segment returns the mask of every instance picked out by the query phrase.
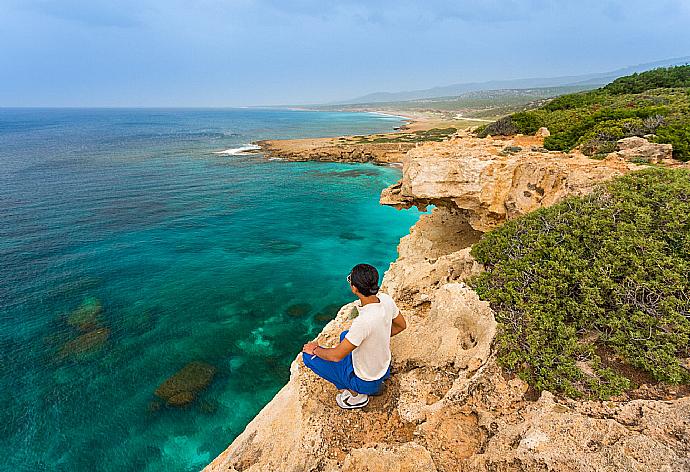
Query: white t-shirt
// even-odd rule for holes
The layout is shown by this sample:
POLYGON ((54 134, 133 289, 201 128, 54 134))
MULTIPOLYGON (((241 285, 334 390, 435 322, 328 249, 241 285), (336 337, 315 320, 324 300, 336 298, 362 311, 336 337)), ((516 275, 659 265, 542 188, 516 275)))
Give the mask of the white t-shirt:
POLYGON ((360 301, 356 302, 359 314, 354 320, 345 338, 356 346, 352 353, 354 372, 360 379, 368 381, 380 379, 386 372, 391 361, 390 342, 392 320, 398 315, 399 311, 394 301, 389 295, 380 292, 376 295, 381 302, 368 304, 362 307, 360 301))

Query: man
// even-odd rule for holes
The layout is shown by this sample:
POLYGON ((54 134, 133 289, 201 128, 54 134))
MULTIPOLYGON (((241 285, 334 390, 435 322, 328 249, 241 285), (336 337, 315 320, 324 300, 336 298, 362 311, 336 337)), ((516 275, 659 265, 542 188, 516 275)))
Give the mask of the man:
POLYGON ((373 266, 366 264, 357 264, 347 277, 351 290, 359 298, 355 303, 359 313, 353 322, 350 329, 341 333, 339 344, 332 348, 321 347, 315 342, 306 343, 303 348, 303 358, 304 364, 322 378, 332 383, 341 391, 336 397, 336 402, 342 409, 351 409, 362 408, 368 404, 370 395, 378 393, 383 383, 390 375, 391 352, 390 347, 390 338, 406 329, 406 323, 392 298, 384 293, 379 293, 379 274, 373 266))

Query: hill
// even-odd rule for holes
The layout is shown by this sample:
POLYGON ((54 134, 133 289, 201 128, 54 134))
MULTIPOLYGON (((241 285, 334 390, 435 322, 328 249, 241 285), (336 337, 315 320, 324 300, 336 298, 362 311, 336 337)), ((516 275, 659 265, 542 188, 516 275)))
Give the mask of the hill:
POLYGON ((468 92, 490 90, 542 88, 571 86, 585 88, 594 88, 610 82, 616 78, 657 68, 690 63, 690 56, 686 57, 676 58, 631 66, 607 72, 581 75, 544 78, 533 78, 502 80, 498 80, 483 82, 461 83, 419 90, 396 92, 378 92, 339 102, 334 104, 351 104, 397 102, 443 97, 460 96, 468 92))
POLYGON ((578 146, 586 155, 594 156, 606 154, 614 150, 618 140, 629 136, 647 136, 655 142, 673 144, 674 158, 684 161, 690 160, 690 65, 654 70, 619 78, 604 87, 591 91, 565 95, 554 99, 535 110, 518 112, 500 119, 477 130, 479 137, 490 135, 532 134, 542 127, 547 127, 552 134, 543 141, 545 149, 568 151, 578 146))

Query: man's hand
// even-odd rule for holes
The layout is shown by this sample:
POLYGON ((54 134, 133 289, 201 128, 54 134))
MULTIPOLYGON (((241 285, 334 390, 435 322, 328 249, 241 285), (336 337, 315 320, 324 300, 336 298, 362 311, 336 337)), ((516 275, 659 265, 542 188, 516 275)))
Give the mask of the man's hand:
POLYGON ((314 342, 309 342, 303 346, 303 350, 302 351, 310 355, 314 355, 314 350, 318 345, 318 343, 314 342))

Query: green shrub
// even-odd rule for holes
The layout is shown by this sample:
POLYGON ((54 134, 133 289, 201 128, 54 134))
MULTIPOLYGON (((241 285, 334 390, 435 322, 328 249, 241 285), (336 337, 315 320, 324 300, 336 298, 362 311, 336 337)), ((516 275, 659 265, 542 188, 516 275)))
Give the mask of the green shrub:
POLYGON ((544 146, 547 150, 562 151, 568 151, 574 147, 580 138, 580 134, 575 130, 568 130, 568 131, 553 133, 544 139, 544 146))
POLYGON ((680 361, 690 355, 690 171, 655 168, 633 173, 615 180, 586 197, 575 197, 509 222, 484 236, 472 249, 472 255, 488 269, 472 282, 480 296, 491 303, 499 323, 499 332, 496 338, 499 362, 507 370, 516 373, 538 390, 548 389, 574 397, 585 396, 603 398, 618 394, 634 385, 628 370, 634 369, 658 381, 672 383, 690 383, 690 373, 680 361), (586 362, 594 375, 582 372, 576 361, 586 362))
POLYGON ((534 113, 524 112, 519 112, 511 115, 512 122, 517 129, 517 132, 520 133, 529 135, 533 134, 543 126, 543 122, 538 115, 534 113))
POLYGON ((644 120, 640 118, 625 118, 627 119, 614 120, 599 122, 589 131, 579 139, 578 144, 581 150, 584 154, 589 156, 613 152, 616 148, 617 141, 623 138, 633 136, 641 136, 649 133, 651 131, 646 128, 644 120))
POLYGON ((581 108, 587 106, 598 103, 600 100, 601 92, 597 91, 590 91, 588 92, 583 92, 565 95, 558 97, 554 99, 543 107, 544 110, 551 111, 565 110, 581 108))
POLYGON ((476 132, 478 136, 483 138, 490 135, 494 136, 501 135, 512 135, 518 133, 518 129, 513 122, 512 116, 507 116, 496 121, 488 124, 484 126, 476 132))
POLYGON ((640 73, 636 73, 629 76, 618 78, 603 88, 611 94, 637 94, 649 90, 659 88, 671 88, 690 87, 690 65, 686 65, 677 67, 661 68, 640 73))
POLYGON ((674 158, 683 161, 690 161, 690 119, 684 121, 680 120, 658 128, 655 132, 657 136, 655 141, 659 143, 667 143, 673 145, 673 154, 674 158))

